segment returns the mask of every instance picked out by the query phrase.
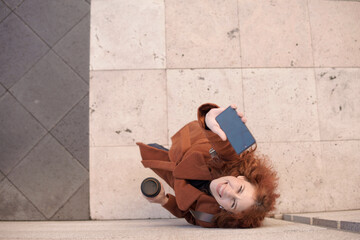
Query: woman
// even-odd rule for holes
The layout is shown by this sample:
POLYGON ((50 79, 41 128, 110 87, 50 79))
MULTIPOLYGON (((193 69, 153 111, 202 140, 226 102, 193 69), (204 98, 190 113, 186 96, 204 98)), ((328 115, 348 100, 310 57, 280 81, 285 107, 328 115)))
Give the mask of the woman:
MULTIPOLYGON (((198 108, 198 121, 193 121, 186 125, 172 137, 172 145, 169 151, 161 146, 156 144, 147 145, 142 143, 138 143, 142 158, 142 162, 145 167, 150 168, 170 185, 174 190, 176 197, 170 194, 165 194, 163 187, 156 198, 146 198, 153 203, 158 203, 177 217, 186 219, 189 223, 206 227, 258 227, 268 212, 274 210, 275 200, 279 195, 275 193, 277 182, 276 174, 269 166, 266 158, 255 155, 255 149, 245 151, 239 156, 234 150, 227 139, 225 134, 221 129, 215 119, 224 109, 214 104, 204 104, 198 108)), ((238 111, 239 116, 245 124, 246 118, 238 111)))

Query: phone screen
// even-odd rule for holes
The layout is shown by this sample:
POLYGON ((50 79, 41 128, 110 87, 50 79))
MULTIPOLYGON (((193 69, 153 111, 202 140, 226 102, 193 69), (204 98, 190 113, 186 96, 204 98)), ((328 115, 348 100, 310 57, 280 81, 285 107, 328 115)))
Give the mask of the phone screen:
POLYGON ((241 119, 237 114, 236 110, 230 107, 226 109, 216 117, 216 120, 219 124, 221 128, 225 133, 230 143, 238 155, 251 146, 256 142, 253 136, 241 119))

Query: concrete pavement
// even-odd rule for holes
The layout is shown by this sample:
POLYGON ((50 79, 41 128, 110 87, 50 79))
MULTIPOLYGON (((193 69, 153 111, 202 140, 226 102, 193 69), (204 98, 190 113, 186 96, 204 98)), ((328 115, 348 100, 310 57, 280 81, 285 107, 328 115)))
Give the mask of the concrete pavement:
POLYGON ((20 240, 40 240, 44 239, 48 240, 63 239, 88 240, 92 239, 96 240, 103 239, 154 239, 159 240, 164 239, 169 240, 184 239, 188 240, 195 239, 208 239, 206 240, 219 239, 223 240, 232 239, 252 240, 263 239, 269 240, 294 239, 322 239, 327 240, 331 239, 352 240, 360 239, 360 235, 355 233, 329 229, 284 221, 275 219, 266 219, 263 227, 254 229, 207 229, 187 224, 183 219, 160 219, 156 220, 130 220, 108 221, 74 221, 40 222, 0 222, 0 240, 11 240, 15 239, 20 240))

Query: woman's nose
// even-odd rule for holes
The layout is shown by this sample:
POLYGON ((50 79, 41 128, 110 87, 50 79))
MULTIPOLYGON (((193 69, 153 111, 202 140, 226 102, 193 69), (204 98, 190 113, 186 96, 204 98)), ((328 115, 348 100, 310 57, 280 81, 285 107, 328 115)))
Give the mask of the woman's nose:
POLYGON ((230 198, 234 197, 235 193, 233 189, 228 185, 227 185, 223 192, 223 197, 232 197, 230 198))

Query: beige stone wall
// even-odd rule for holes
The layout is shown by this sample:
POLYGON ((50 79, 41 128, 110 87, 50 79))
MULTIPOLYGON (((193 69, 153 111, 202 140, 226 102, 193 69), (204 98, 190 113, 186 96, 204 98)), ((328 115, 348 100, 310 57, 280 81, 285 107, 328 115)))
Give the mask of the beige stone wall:
POLYGON ((136 1, 104 0, 93 0, 91 7, 90 108, 90 198, 91 218, 97 219, 167 218, 171 215, 160 207, 147 203, 140 194, 140 184, 143 178, 155 175, 149 170, 142 167, 136 141, 147 143, 155 142, 171 147, 170 137, 183 125, 196 118, 196 107, 205 102, 213 102, 225 107, 234 102, 248 117, 248 126, 257 140, 260 152, 269 156, 280 177, 279 186, 280 196, 277 213, 287 213, 352 209, 360 209, 360 166, 358 162, 360 145, 360 30, 355 23, 360 21, 360 6, 357 2, 309 0, 260 2, 249 0, 216 1, 140 0, 136 1))

